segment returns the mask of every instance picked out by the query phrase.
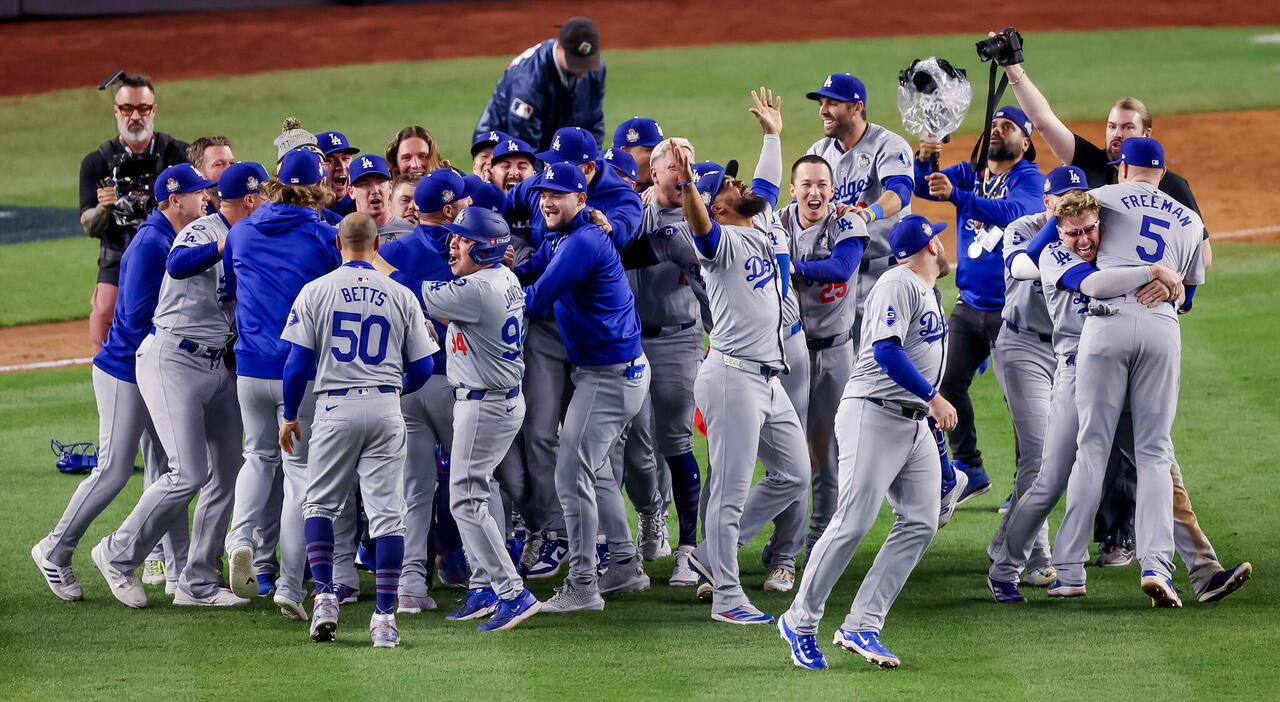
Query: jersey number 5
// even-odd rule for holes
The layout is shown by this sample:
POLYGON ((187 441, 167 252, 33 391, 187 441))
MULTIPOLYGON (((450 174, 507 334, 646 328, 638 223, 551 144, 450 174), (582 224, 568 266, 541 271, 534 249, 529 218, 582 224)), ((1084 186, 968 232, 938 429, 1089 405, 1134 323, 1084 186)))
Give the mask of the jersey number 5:
POLYGON ((844 298, 848 293, 848 283, 828 283, 820 290, 819 297, 819 301, 824 304, 832 303, 839 299, 844 298))
POLYGON ((1165 251, 1166 244, 1162 236, 1152 230, 1155 228, 1167 230, 1172 226, 1170 222, 1150 216, 1144 216, 1141 223, 1140 236, 1152 240, 1154 244, 1153 250, 1149 251, 1142 246, 1136 247, 1136 253, 1144 262, 1155 263, 1163 259, 1165 251))
POLYGON ((371 315, 362 319, 359 314, 347 312, 334 312, 331 334, 335 342, 331 350, 333 357, 340 362, 350 362, 358 355, 363 364, 376 365, 385 360, 390 332, 390 324, 386 318, 380 315, 371 315), (344 350, 339 350, 342 341, 346 341, 344 350))

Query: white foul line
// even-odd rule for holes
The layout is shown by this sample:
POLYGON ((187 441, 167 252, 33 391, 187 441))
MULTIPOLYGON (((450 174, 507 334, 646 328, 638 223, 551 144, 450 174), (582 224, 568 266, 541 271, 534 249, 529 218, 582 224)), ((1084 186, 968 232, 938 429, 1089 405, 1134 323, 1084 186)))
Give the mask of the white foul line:
POLYGON ((0 366, 0 372, 4 372, 23 371, 66 366, 70 366, 87 364, 92 362, 92 357, 79 358, 69 359, 3 366, 0 366))
POLYGON ((1258 235, 1280 232, 1280 226, 1271 226, 1267 227, 1239 230, 1222 233, 1210 232, 1210 240, 1226 240, 1246 238, 1258 235))

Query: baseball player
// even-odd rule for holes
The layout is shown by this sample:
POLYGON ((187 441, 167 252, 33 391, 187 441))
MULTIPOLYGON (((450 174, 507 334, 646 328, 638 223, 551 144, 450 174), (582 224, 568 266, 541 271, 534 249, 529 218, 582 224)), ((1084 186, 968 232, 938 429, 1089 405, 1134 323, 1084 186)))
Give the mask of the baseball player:
POLYGON ((645 190, 654 184, 651 169, 651 159, 653 150, 664 140, 664 135, 659 124, 654 119, 637 116, 622 122, 616 127, 613 135, 612 148, 625 152, 635 160, 637 167, 637 173, 634 178, 638 190, 645 190))
POLYGON ((847 568, 861 540, 873 526, 883 500, 888 497, 896 518, 868 573, 863 578, 849 613, 832 642, 883 668, 896 668, 900 661, 879 639, 885 615, 936 533, 940 506, 938 454, 930 423, 947 432, 956 423, 956 409, 936 390, 945 363, 947 330, 936 279, 948 272, 943 247, 936 235, 946 226, 913 214, 900 220, 890 232, 891 247, 900 265, 881 276, 866 298, 858 360, 844 394, 836 418, 840 456, 840 489, 836 513, 810 553, 794 602, 778 620, 779 635, 790 644, 793 664, 809 669, 828 666, 815 638, 830 593, 847 568))
POLYGON ((277 180, 263 188, 267 200, 252 217, 238 222, 229 230, 224 248, 224 273, 228 278, 226 295, 235 298, 237 391, 245 434, 244 463, 237 478, 235 503, 226 542, 228 557, 228 580, 234 594, 250 598, 259 592, 254 567, 259 528, 271 517, 273 495, 281 495, 280 531, 280 570, 273 599, 284 616, 306 622, 302 577, 306 554, 301 510, 306 491, 306 449, 315 397, 304 397, 299 409, 303 435, 292 453, 282 457, 277 438, 284 404, 282 379, 289 346, 280 336, 295 298, 304 285, 341 265, 334 243, 335 230, 320 220, 319 209, 328 198, 320 157, 310 150, 298 149, 284 154, 277 180), (276 472, 283 472, 283 491, 273 492, 276 472))
POLYGON ((354 211, 369 215, 377 225, 380 243, 386 243, 414 230, 414 224, 392 213, 391 199, 391 178, 389 169, 385 159, 374 154, 366 154, 353 159, 350 168, 350 184, 351 196, 355 205, 354 211))
POLYGON ((390 202, 391 211, 393 215, 407 220, 412 223, 417 221, 416 203, 414 201, 414 193, 420 176, 404 174, 395 178, 392 182, 392 188, 390 202))
POLYGON ((476 175, 487 180, 490 165, 495 145, 511 137, 500 131, 492 130, 485 133, 478 133, 474 136, 470 151, 472 158, 472 174, 476 175))
POLYGON ((779 269, 790 261, 785 242, 755 224, 755 217, 770 209, 770 200, 724 172, 724 168, 712 167, 695 181, 686 151, 671 149, 681 179, 682 205, 703 271, 712 312, 711 349, 699 369, 694 391, 708 427, 709 472, 703 541, 689 562, 712 586, 712 620, 738 624, 764 624, 774 619, 751 604, 738 580, 738 547, 803 493, 809 479, 808 453, 798 417, 778 378, 788 368, 784 347, 783 306, 789 284, 779 269), (766 467, 766 476, 754 489, 750 489, 757 453, 766 467))
MULTIPOLYGON (((121 260, 120 282, 113 320, 102 348, 94 357, 93 382, 99 415, 99 464, 78 486, 54 529, 32 548, 31 554, 52 592, 60 599, 71 601, 83 599, 82 590, 71 566, 73 551, 92 522, 101 514, 124 487, 132 473, 139 442, 144 435, 151 436, 151 447, 144 446, 144 458, 158 472, 168 460, 137 384, 135 353, 150 329, 165 271, 165 261, 179 230, 202 216, 206 199, 203 190, 213 184, 187 163, 166 168, 156 179, 155 198, 164 205, 149 213, 121 260)), ((133 571, 147 554, 124 571, 107 564, 101 543, 93 549, 95 566, 108 578, 113 596, 131 607, 144 607, 148 598, 133 571)), ((185 512, 179 521, 166 522, 167 576, 176 580, 185 569, 188 546, 185 512)))
POLYGON ((609 452, 639 410, 649 387, 649 373, 640 340, 640 326, 632 295, 610 235, 593 221, 587 206, 587 177, 574 163, 562 162, 549 166, 532 183, 540 193, 539 208, 549 234, 553 234, 528 263, 515 269, 522 280, 532 283, 526 288, 526 310, 533 315, 547 315, 553 305, 568 359, 573 365, 574 392, 565 414, 556 461, 555 480, 568 534, 570 571, 562 587, 545 603, 544 612, 600 610, 605 606, 601 594, 648 588, 649 580, 631 541, 620 491, 597 491, 595 484, 601 471, 608 471, 609 452), (627 542, 611 552, 611 563, 603 579, 597 580, 595 543, 599 524, 607 520, 606 533, 628 533, 627 542))
MULTIPOLYGON (((1017 588, 1018 571, 1028 563, 1041 525, 1066 488, 1076 453, 1079 422, 1076 407, 1076 364, 1080 335, 1090 303, 1082 289, 1101 296, 1129 290, 1135 280, 1172 273, 1155 263, 1147 272, 1140 268, 1113 268, 1101 273, 1092 264, 1097 258, 1100 229, 1091 224, 1097 220, 1097 205, 1077 193, 1063 197, 1063 214, 1075 214, 1083 226, 1058 227, 1054 232, 1059 238, 1042 251, 1038 269, 1025 252, 1011 256, 1010 271, 1016 276, 1042 278, 1044 295, 1054 322, 1054 344, 1057 360, 1044 453, 1038 477, 1012 506, 1004 524, 1005 540, 988 573, 988 585, 998 603, 1016 603, 1026 601, 1017 588)), ((1223 568, 1194 514, 1176 461, 1170 464, 1174 488, 1174 545, 1186 565, 1199 602, 1219 600, 1240 587, 1251 575, 1252 565, 1245 561, 1228 570, 1223 568)), ((1138 299, 1152 307, 1166 304, 1172 293, 1157 279, 1140 289, 1138 299)), ((1123 451, 1132 454, 1131 418, 1125 412, 1117 429, 1117 442, 1123 451)), ((1083 597, 1085 588, 1056 582, 1048 590, 1052 597, 1083 597)), ((1054 183, 1056 170, 1049 177, 1054 183)))
MULTIPOLYGON (((401 404, 405 423, 408 458, 405 471, 406 531, 399 613, 416 613, 436 607, 429 593, 431 566, 430 538, 438 483, 436 460, 437 446, 447 451, 453 441, 453 392, 445 377, 446 363, 444 352, 437 352, 434 361, 437 370, 418 391, 403 393, 401 404)), ((444 226, 470 205, 470 196, 464 178, 451 169, 441 168, 424 175, 414 191, 419 224, 413 232, 387 244, 379 250, 380 257, 414 281, 449 281, 454 277, 449 267, 449 230, 444 226)), ((443 333, 444 326, 436 326, 437 336, 443 333)))
POLYGON ((432 372, 431 354, 438 350, 413 295, 386 276, 376 272, 370 262, 379 245, 374 219, 359 212, 345 217, 339 228, 337 243, 344 263, 337 269, 305 285, 296 298, 280 338, 291 344, 283 381, 283 421, 279 433, 279 445, 290 455, 303 436, 298 408, 309 389, 319 398, 310 443, 304 520, 308 561, 317 589, 309 633, 314 642, 333 641, 338 625, 338 600, 333 579, 334 519, 346 509, 352 482, 358 477, 371 538, 375 540, 377 598, 369 629, 373 647, 395 647, 400 641, 394 613, 404 547, 404 492, 405 428, 397 395, 403 380, 404 390, 417 389, 432 372))
POLYGON ((357 209, 351 186, 354 182, 351 172, 353 157, 361 151, 350 144, 345 134, 335 131, 325 131, 315 134, 315 142, 323 157, 326 170, 325 184, 332 190, 334 201, 321 213, 327 222, 335 225, 342 217, 357 209))

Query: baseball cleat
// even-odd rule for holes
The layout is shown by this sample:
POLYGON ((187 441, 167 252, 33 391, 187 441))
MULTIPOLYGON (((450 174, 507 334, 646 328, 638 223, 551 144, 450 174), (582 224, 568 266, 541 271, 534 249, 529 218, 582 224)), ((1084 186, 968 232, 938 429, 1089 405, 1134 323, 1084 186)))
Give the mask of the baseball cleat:
POLYGON ((1029 571, 1024 572, 1021 579, 1023 584, 1029 585, 1035 587, 1047 587, 1053 584, 1057 579, 1057 570, 1052 566, 1046 566, 1029 571))
POLYGON ((789 643, 791 650, 791 658, 795 666, 811 670, 824 669, 828 667, 825 657, 818 647, 815 635, 803 635, 796 632, 787 625, 784 615, 777 617, 777 626, 780 638, 789 643))
POLYGON ((943 487, 939 520, 939 529, 947 525, 954 515, 961 496, 965 491, 969 483, 969 478, 963 471, 955 470, 954 474, 955 478, 950 484, 944 483, 943 487))
POLYGON ((336 596, 329 593, 321 593, 316 596, 309 629, 310 637, 314 642, 329 642, 334 640, 338 626, 339 606, 336 596))
POLYGON ((837 646, 847 651, 860 655, 869 662, 882 668, 889 669, 897 668, 900 663, 900 659, 883 645, 877 632, 869 631, 854 632, 841 628, 836 631, 833 642, 837 646))
POLYGON ((272 595, 275 591, 275 573, 260 573, 255 576, 258 584, 258 588, 257 597, 266 597, 272 595))
POLYGON ((501 600, 496 611, 490 619, 476 628, 480 631, 486 631, 507 630, 515 627, 541 610, 544 605, 527 588, 514 598, 509 600, 501 600))
POLYGON ((596 571, 597 577, 601 576, 608 570, 611 560, 609 548, 606 540, 603 535, 597 535, 596 550, 597 560, 596 571))
POLYGON ((1136 553, 1133 549, 1118 545, 1100 545, 1098 551, 1098 556, 1094 565, 1101 567, 1123 567, 1132 565, 1137 562, 1136 553))
POLYGON ((492 589, 488 587, 469 589, 466 597, 458 600, 463 603, 457 610, 446 615, 446 619, 452 621, 460 621, 481 618, 491 615, 497 608, 499 599, 492 589))
POLYGON ((1065 583, 1059 580, 1055 580, 1047 589, 1047 596, 1055 598, 1078 598, 1086 596, 1086 587, 1084 583, 1077 584, 1065 583))
POLYGON ((537 558, 527 572, 527 577, 531 579, 544 579, 554 577, 559 571, 561 564, 568 554, 568 539, 561 538, 554 532, 547 532, 542 542, 537 558))
POLYGON ((537 562, 545 539, 542 531, 531 532, 524 541, 523 548, 517 567, 521 575, 527 575, 537 562))
POLYGON ((773 616, 763 612, 748 602, 739 606, 717 612, 712 611, 711 618, 716 621, 742 625, 770 624, 774 622, 773 616))
POLYGON ((437 609, 437 604, 430 595, 422 596, 405 595, 401 594, 398 598, 396 614, 417 614, 425 611, 437 609))
POLYGON ((440 557, 438 571, 438 575, 442 584, 449 587, 466 588, 469 582, 468 566, 465 553, 462 549, 451 549, 443 553, 440 557))
POLYGON ((277 592, 273 597, 273 603, 278 606, 282 615, 292 620, 299 621, 308 621, 308 615, 302 602, 293 600, 277 592))
POLYGON ((696 585, 698 577, 696 572, 689 566, 689 555, 693 550, 693 546, 687 545, 680 545, 675 552, 673 571, 668 582, 669 586, 684 587, 696 585))
POLYGON ((998 514, 1004 515, 1011 509, 1012 505, 1012 494, 1010 494, 1001 504, 997 509, 998 514))
POLYGON ((652 561, 672 554, 669 539, 667 527, 667 514, 664 510, 652 515, 640 515, 639 519, 640 535, 638 541, 638 548, 642 557, 646 561, 652 561))
POLYGON ((780 567, 772 570, 763 585, 763 589, 767 591, 785 592, 789 591, 793 588, 795 581, 795 570, 788 568, 780 567))
MULTIPOLYGON (((350 586, 343 584, 336 584, 334 587, 334 593, 338 599, 339 605, 351 604, 357 602, 359 597, 359 590, 350 586)), ((318 590, 313 589, 311 596, 314 597, 318 594, 318 590)))
POLYGON ((713 601, 713 588, 709 583, 703 582, 698 584, 695 593, 698 600, 709 603, 713 601))
POLYGON ((228 607, 248 604, 250 600, 236 596, 229 589, 220 588, 212 595, 205 597, 197 597, 189 594, 179 586, 174 596, 173 604, 179 606, 228 607))
POLYGON ((175 596, 178 591, 178 586, 176 580, 167 580, 164 587, 165 594, 171 596, 175 596))
POLYGON ((254 573, 253 564, 254 556, 252 548, 248 546, 238 546, 230 551, 228 559, 228 579, 230 587, 233 593, 240 597, 251 598, 257 595, 259 590, 258 580, 254 573))
POLYGON ((603 611, 605 603, 597 587, 582 587, 566 581, 560 588, 556 588, 552 597, 543 604, 541 611, 548 613, 564 613, 578 611, 603 611))
POLYGON ((132 608, 145 608, 148 603, 147 596, 138 578, 133 573, 125 573, 114 568, 109 562, 105 553, 105 539, 91 549, 91 559, 95 566, 107 582, 110 587, 111 594, 121 603, 132 608))
POLYGON ((1248 562, 1242 562, 1231 569, 1222 571, 1214 575, 1210 580, 1206 589, 1196 597, 1199 602, 1212 602, 1220 600, 1241 587, 1252 576, 1252 565, 1248 562))
POLYGON ((648 590, 650 586, 650 579, 639 560, 634 558, 627 561, 615 561, 607 571, 599 577, 598 586, 601 596, 608 596, 618 594, 648 590))
POLYGON ((57 566, 46 559, 40 549, 39 542, 31 548, 31 556, 41 573, 46 583, 55 596, 64 601, 78 601, 83 600, 83 592, 71 566, 57 566))
POLYGON ((699 560, 695 551, 689 551, 689 566, 702 578, 713 587, 715 586, 715 578, 710 568, 704 563, 699 560))
POLYGON ((400 637, 394 614, 388 613, 384 614, 374 613, 371 618, 369 632, 373 647, 391 648, 397 646, 400 641, 400 637))
POLYGON ((1142 591, 1151 598, 1153 608, 1177 608, 1182 607, 1182 602, 1176 592, 1170 579, 1150 570, 1142 571, 1141 584, 1142 591))
POLYGON ((1007 582, 1001 581, 988 577, 987 580, 988 587, 997 603, 1007 604, 1012 603, 1022 603, 1026 602, 1026 598, 1020 593, 1016 583, 1007 582))
POLYGON ((985 470, 982 466, 971 467, 957 460, 952 460, 953 470, 966 473, 967 484, 957 500, 957 505, 962 504, 973 498, 984 494, 990 491, 992 487, 990 480, 985 470))
POLYGON ((157 585, 164 584, 166 580, 164 561, 160 560, 148 560, 144 562, 143 573, 141 580, 144 584, 151 585, 157 585))

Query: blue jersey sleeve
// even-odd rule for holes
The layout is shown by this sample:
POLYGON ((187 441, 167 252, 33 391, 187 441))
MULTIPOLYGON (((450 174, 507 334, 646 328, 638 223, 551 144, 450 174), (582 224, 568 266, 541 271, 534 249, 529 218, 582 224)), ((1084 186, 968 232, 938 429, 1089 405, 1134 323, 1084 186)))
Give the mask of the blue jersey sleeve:
POLYGON ((1058 225, 1058 220, 1056 216, 1049 216, 1045 224, 1028 245, 1026 251, 1027 254, 1038 266, 1041 255, 1046 248, 1059 238, 1057 229, 1058 225))
POLYGON ((937 390, 918 371, 897 339, 893 338, 879 340, 873 344, 874 357, 881 369, 895 382, 927 403, 937 394, 937 390))
POLYGON ((974 193, 972 187, 964 188, 958 185, 953 188, 950 199, 959 210, 963 210, 974 219, 1001 227, 1007 226, 1013 221, 1025 215, 1043 210, 1043 189, 1044 177, 1037 170, 1018 169, 1010 174, 1007 193, 1000 199, 982 197, 974 193))
POLYGON ((314 376, 316 361, 315 351, 297 344, 291 344, 290 352, 285 362, 282 384, 283 402, 283 418, 290 421, 297 419, 298 409, 305 395, 306 384, 310 378, 314 376))
POLYGON ((714 259, 715 255, 719 248, 720 240, 722 234, 720 226, 715 220, 711 220, 711 227, 707 234, 703 235, 694 235, 693 239, 696 246, 703 256, 709 259, 714 259))
POLYGON ((754 178, 751 184, 751 190, 757 194, 763 197, 768 201, 771 208, 775 207, 780 193, 780 189, 778 185, 761 178, 754 178))
POLYGON ((545 316, 550 314, 555 301, 564 295, 586 276, 591 269, 596 255, 596 249, 592 242, 590 233, 579 230, 561 240, 555 255, 549 262, 535 284, 525 288, 526 298, 526 315, 545 316))
POLYGON ((216 264, 223 257, 218 251, 218 242, 210 242, 202 245, 190 247, 180 247, 172 249, 166 258, 165 267, 170 276, 179 280, 198 275, 216 264))
POLYGON ((434 365, 432 356, 429 355, 409 363, 406 369, 406 374, 403 383, 403 394, 410 394, 421 388, 429 379, 432 374, 434 365))
POLYGON ((830 257, 822 259, 805 261, 793 261, 797 274, 815 282, 832 283, 847 282, 858 268, 867 241, 862 237, 849 237, 836 244, 832 249, 830 257))
POLYGON ((912 193, 916 181, 909 177, 904 175, 892 175, 883 179, 881 183, 884 188, 897 194, 901 202, 901 207, 905 208, 911 203, 912 193))

